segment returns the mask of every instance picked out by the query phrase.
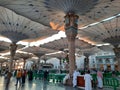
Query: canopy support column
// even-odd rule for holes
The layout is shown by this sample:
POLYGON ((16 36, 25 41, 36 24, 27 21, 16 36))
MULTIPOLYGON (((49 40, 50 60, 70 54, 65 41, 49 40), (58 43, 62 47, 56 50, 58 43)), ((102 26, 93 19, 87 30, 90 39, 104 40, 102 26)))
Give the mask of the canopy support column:
POLYGON ((116 61, 118 62, 117 66, 118 64, 118 71, 120 71, 120 47, 116 46, 113 46, 116 48, 113 49, 116 57, 116 61))
POLYGON ((85 72, 87 70, 89 70, 89 56, 86 52, 84 55, 85 56, 84 63, 84 68, 85 72))
POLYGON ((75 41, 78 31, 77 33, 78 29, 78 25, 77 22, 79 17, 73 13, 68 13, 65 17, 65 31, 68 41, 69 56, 69 73, 72 78, 72 76, 74 71, 76 67, 74 66, 76 66, 75 63, 75 41))
POLYGON ((13 72, 12 71, 13 62, 16 51, 17 47, 16 43, 12 43, 10 46, 10 52, 11 58, 9 68, 9 72, 13 72))

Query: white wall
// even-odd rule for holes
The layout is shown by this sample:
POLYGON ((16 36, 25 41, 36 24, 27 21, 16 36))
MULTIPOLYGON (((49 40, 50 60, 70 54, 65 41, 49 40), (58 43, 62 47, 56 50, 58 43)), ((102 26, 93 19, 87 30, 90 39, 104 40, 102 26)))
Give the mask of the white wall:
POLYGON ((46 61, 48 62, 45 63, 52 63, 54 66, 54 68, 58 68, 60 64, 59 63, 59 59, 55 58, 52 58, 46 61))

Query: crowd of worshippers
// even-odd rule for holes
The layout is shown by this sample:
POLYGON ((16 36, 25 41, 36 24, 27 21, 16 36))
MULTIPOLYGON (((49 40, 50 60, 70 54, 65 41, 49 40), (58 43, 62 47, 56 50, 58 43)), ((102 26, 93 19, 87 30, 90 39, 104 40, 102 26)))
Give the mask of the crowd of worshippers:
MULTIPOLYGON (((5 74, 1 74, 5 77, 6 81, 10 79, 7 78, 10 78, 12 76, 16 78, 15 85, 16 87, 19 83, 19 85, 24 85, 26 80, 26 78, 30 81, 32 81, 34 76, 33 75, 35 72, 40 73, 41 73, 41 71, 40 70, 36 71, 37 70, 32 70, 18 69, 14 70, 11 74, 10 76, 9 71, 7 68, 4 73, 5 74)), ((44 73, 43 76, 44 74, 44 80, 47 80, 49 72, 48 70, 44 70, 44 72, 42 70, 42 73, 44 73)), ((8 83, 9 83, 9 82, 8 81, 8 83)))
MULTIPOLYGON (((77 70, 74 70, 72 77, 73 82, 72 80, 73 87, 76 87, 77 85, 77 78, 79 75, 83 75, 83 77, 85 81, 85 90, 92 90, 93 86, 95 89, 96 87, 100 89, 103 89, 103 74, 107 72, 108 73, 109 72, 110 73, 111 72, 112 73, 112 77, 116 75, 114 74, 119 71, 105 71, 107 70, 103 71, 99 69, 97 70, 94 69, 90 71, 91 70, 87 70, 81 71, 81 74, 80 71, 76 69, 77 70), (97 82, 95 82, 94 83, 93 78, 91 74, 96 74, 97 78, 97 82)), ((71 76, 70 77, 69 72, 67 72, 67 73, 63 80, 63 84, 66 84, 67 82, 67 80, 69 80, 71 76)))
MULTIPOLYGON (((81 71, 80 73, 80 71, 76 69, 76 71, 75 69, 72 75, 72 79, 73 87, 76 87, 77 85, 77 76, 82 75, 84 75, 85 85, 85 90, 92 90, 92 86, 91 82, 93 79, 91 75, 92 74, 96 74, 97 76, 97 87, 100 89, 104 88, 103 87, 103 74, 109 71, 95 70, 93 70, 89 71, 91 70, 81 71)), ((16 82, 15 86, 17 86, 19 82, 20 85, 24 85, 25 84, 26 76, 30 82, 31 81, 33 80, 33 73, 43 73, 43 77, 44 75, 43 79, 46 80, 47 80, 47 79, 49 75, 49 71, 47 70, 43 70, 45 71, 41 70, 36 71, 38 70, 32 70, 18 69, 19 70, 14 70, 11 76, 8 70, 5 71, 4 75, 5 79, 8 77, 14 76, 16 79, 15 84, 16 82)), ((71 77, 69 74, 69 70, 68 72, 67 70, 66 75, 63 79, 63 84, 66 84, 67 83, 67 79, 68 81, 71 77)), ((111 71, 113 75, 114 76, 116 75, 114 74, 118 71, 111 71)))
MULTIPOLYGON (((23 85, 24 85, 26 78, 26 76, 28 76, 28 80, 31 81, 33 80, 33 75, 34 71, 30 70, 27 71, 25 70, 20 71, 22 70, 17 70, 14 72, 14 76, 16 76, 16 84, 15 84, 17 87, 18 82, 23 85)), ((44 73, 44 80, 46 80, 48 76, 48 70, 45 70, 44 73)))

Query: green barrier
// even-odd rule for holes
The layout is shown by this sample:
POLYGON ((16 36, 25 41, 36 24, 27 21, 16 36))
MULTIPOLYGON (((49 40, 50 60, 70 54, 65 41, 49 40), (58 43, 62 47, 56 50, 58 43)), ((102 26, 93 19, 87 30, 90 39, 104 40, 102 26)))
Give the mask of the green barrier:
POLYGON ((64 77, 65 77, 65 74, 56 74, 50 73, 49 76, 49 81, 52 81, 53 83, 62 82, 64 77))
POLYGON ((93 78, 92 83, 92 87, 95 88, 97 87, 97 74, 91 74, 92 78, 93 78))
POLYGON ((114 88, 114 90, 116 90, 117 87, 119 87, 119 80, 115 78, 104 78, 103 81, 103 85, 106 86, 110 86, 114 88))
POLYGON ((49 73, 48 78, 49 81, 53 80, 51 81, 54 82, 55 82, 55 74, 53 73, 49 73))
POLYGON ((112 73, 105 73, 104 72, 103 77, 107 78, 111 78, 112 77, 112 73))

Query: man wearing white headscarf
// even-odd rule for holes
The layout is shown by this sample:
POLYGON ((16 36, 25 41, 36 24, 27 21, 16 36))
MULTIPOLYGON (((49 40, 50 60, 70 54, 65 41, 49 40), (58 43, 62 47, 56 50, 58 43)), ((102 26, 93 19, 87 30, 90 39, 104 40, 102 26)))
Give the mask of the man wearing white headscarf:
POLYGON ((97 75, 98 87, 98 88, 102 89, 103 87, 103 81, 102 78, 103 80, 103 75, 101 71, 99 70, 98 69, 97 75))
POLYGON ((73 87, 76 87, 77 83, 77 76, 81 75, 80 74, 78 70, 75 70, 73 74, 73 87))
POLYGON ((85 75, 84 74, 85 86, 85 90, 92 90, 92 82, 91 84, 92 76, 90 75, 90 71, 87 71, 85 75))

